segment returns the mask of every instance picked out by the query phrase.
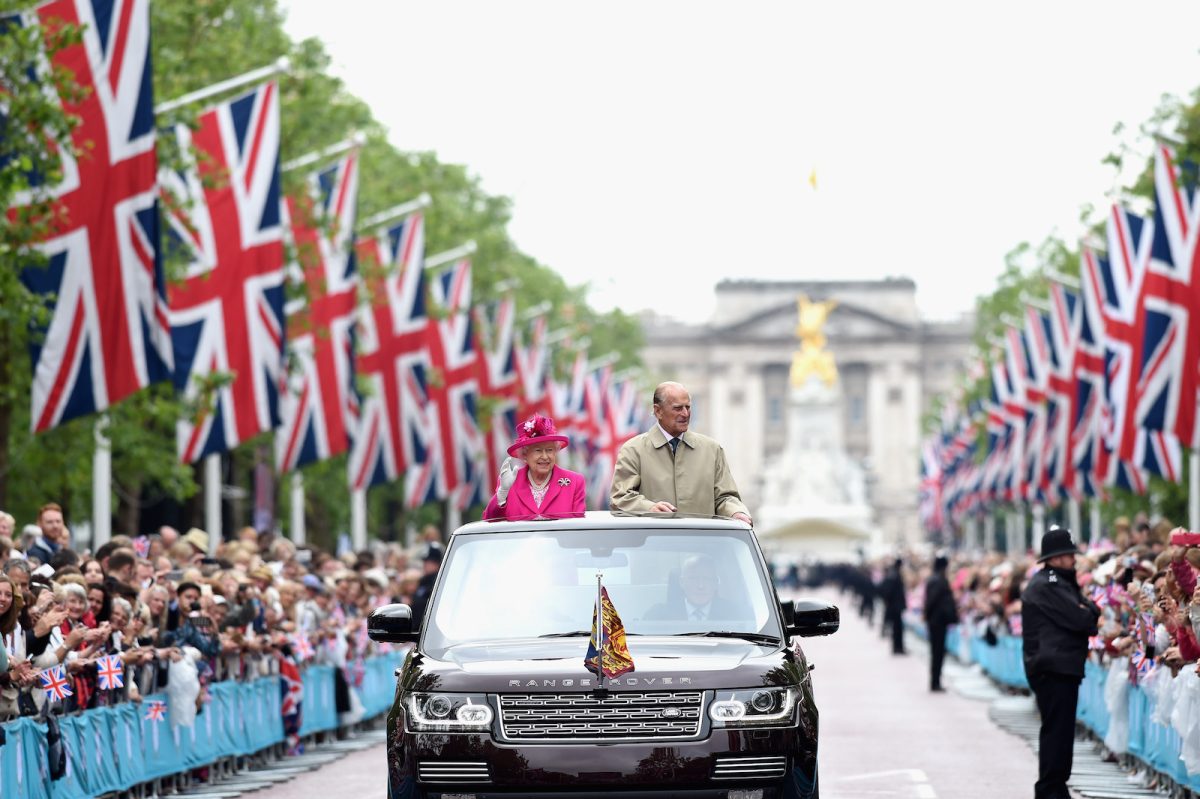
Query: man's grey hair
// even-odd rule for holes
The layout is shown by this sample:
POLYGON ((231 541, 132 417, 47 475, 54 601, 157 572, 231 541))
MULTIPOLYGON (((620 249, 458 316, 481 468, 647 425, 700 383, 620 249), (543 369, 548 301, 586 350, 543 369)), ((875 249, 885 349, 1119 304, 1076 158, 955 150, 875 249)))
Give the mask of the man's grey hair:
POLYGON ((32 570, 30 564, 25 559, 19 558, 12 558, 3 565, 3 574, 10 574, 15 570, 20 570, 25 572, 27 576, 31 574, 32 570))
POLYGON ((665 381, 656 387, 653 394, 653 404, 657 406, 662 404, 664 400, 664 392, 670 388, 677 388, 687 393, 689 393, 685 386, 675 381, 665 381))

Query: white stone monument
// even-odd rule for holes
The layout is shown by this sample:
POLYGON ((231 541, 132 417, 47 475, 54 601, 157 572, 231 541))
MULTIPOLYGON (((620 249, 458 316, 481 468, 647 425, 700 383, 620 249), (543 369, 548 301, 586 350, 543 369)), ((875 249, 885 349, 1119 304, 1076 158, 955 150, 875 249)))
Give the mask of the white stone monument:
POLYGON ((835 304, 831 302, 813 303, 800 294, 797 334, 802 346, 793 356, 787 412, 786 444, 781 453, 766 464, 762 503, 755 514, 755 524, 763 547, 774 557, 787 560, 857 558, 859 551, 874 551, 878 546, 878 535, 867 500, 863 468, 845 452, 841 390, 832 354, 826 350, 822 325, 835 304))

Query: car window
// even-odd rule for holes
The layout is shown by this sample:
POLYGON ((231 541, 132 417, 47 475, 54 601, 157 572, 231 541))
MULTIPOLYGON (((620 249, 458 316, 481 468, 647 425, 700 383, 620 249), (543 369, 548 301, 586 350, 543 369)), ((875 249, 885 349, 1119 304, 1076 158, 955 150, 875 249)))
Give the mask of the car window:
POLYGON ((472 535, 454 539, 425 632, 425 649, 431 652, 467 642, 533 638, 590 629, 597 593, 597 573, 630 635, 669 635, 721 630, 782 635, 773 611, 773 594, 765 579, 757 549, 746 531, 689 531, 585 530, 472 535))

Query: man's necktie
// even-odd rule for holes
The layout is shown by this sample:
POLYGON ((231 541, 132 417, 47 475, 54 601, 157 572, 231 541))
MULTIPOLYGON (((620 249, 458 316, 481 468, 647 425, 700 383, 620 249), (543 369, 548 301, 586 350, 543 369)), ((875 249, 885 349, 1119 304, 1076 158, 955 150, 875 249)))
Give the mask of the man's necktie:
POLYGON ((698 608, 694 610, 692 615, 694 620, 701 621, 705 619, 705 612, 701 609, 698 608))
POLYGON ((673 456, 674 455, 680 442, 680 438, 674 437, 669 440, 669 442, 673 456))

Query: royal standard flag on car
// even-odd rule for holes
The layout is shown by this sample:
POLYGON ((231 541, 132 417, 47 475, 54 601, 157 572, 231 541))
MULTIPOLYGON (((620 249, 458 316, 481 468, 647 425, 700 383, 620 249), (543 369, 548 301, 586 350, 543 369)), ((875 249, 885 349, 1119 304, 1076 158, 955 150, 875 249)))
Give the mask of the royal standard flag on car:
POLYGON ((625 628, 605 589, 601 587, 598 596, 598 602, 593 614, 592 632, 588 650, 585 660, 585 667, 594 673, 612 679, 634 670, 634 663, 626 643, 625 628), (597 610, 602 610, 602 623, 597 623, 597 610))

